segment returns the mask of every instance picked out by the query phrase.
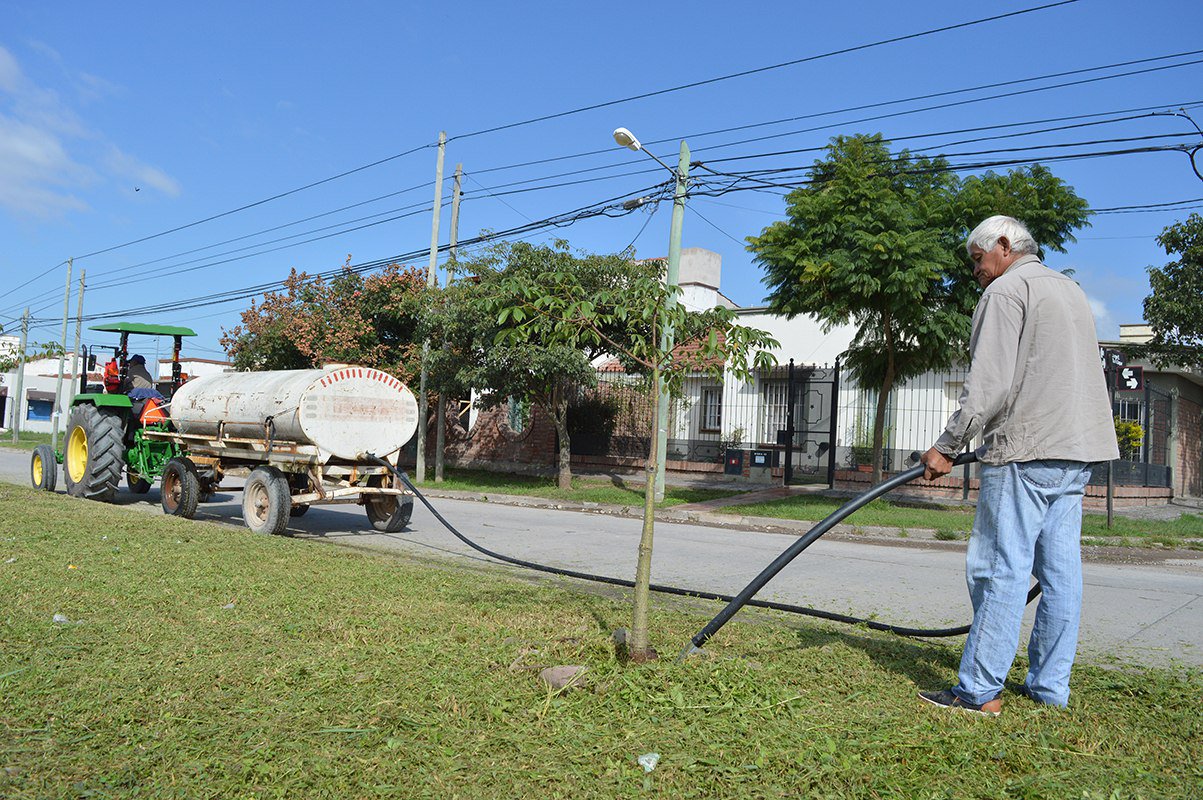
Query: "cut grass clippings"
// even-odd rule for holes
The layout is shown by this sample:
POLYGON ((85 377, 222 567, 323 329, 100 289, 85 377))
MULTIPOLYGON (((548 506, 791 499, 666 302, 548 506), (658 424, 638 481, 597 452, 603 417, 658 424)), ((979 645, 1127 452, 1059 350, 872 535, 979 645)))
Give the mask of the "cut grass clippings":
MULTIPOLYGON (((254 798, 769 797, 1198 798, 1203 779, 1203 718, 1197 708, 1203 680, 1198 672, 1078 667, 1069 711, 1039 708, 1009 689, 1002 717, 990 720, 925 706, 914 693, 950 684, 961 645, 921 642, 770 613, 745 612, 711 641, 709 659, 621 667, 615 663, 608 634, 628 621, 628 603, 582 583, 554 581, 502 567, 472 567, 361 553, 311 541, 256 536, 241 528, 173 518, 0 484, 0 796, 11 799, 56 797, 254 798), (539 667, 574 663, 587 666, 585 689, 551 695, 536 678, 539 667), (636 759, 654 751, 661 758, 647 774, 636 759)), ((653 645, 673 654, 718 606, 665 600, 653 616, 653 645)))

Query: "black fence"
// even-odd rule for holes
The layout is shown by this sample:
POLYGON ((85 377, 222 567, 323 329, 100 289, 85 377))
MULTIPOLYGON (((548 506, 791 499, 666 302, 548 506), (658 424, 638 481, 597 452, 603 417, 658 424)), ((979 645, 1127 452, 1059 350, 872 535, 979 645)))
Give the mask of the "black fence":
MULTIPOLYGON (((744 465, 778 470, 786 483, 830 483, 835 469, 871 469, 872 434, 877 402, 876 388, 861 386, 837 366, 794 365, 792 360, 746 382, 695 377, 685 381, 679 395, 670 399, 667 456, 669 461, 727 465, 729 472, 745 472, 744 465), (740 460, 738 464, 727 463, 730 451, 740 460)), ((575 390, 568 415, 573 455, 645 459, 654 427, 652 386, 640 376, 611 371, 600 373, 597 386, 575 390)), ((912 453, 925 451, 938 438, 951 414, 957 409, 967 370, 952 370, 920 376, 895 386, 886 405, 882 466, 886 471, 910 468, 912 453)), ((1112 467, 1115 484, 1157 487, 1172 487, 1171 414, 1175 398, 1151 381, 1138 391, 1115 391, 1112 402, 1118 430, 1125 425, 1137 434, 1112 467)), ((1098 469, 1091 481, 1105 483, 1106 470, 1098 469)), ((1203 481, 1197 472, 1192 477, 1195 482, 1203 481)))
MULTIPOLYGON (((834 404, 835 369, 810 366, 793 368, 793 386, 788 365, 758 374, 752 382, 695 377, 685 380, 678 395, 669 400, 667 459, 673 461, 726 465, 728 451, 734 451, 749 467, 788 469, 795 480, 828 481, 831 420, 834 404)), ((652 387, 640 376, 616 372, 601 372, 596 387, 578 388, 570 405, 569 424, 573 455, 645 458, 649 452, 653 407, 652 387)))

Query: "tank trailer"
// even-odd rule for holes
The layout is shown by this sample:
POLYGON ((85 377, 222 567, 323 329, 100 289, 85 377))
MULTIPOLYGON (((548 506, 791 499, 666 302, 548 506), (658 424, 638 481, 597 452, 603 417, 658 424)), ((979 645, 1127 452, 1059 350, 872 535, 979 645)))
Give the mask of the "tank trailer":
POLYGON ((397 454, 416 432, 418 412, 415 396, 402 382, 382 371, 357 365, 304 370, 225 373, 184 380, 179 366, 180 338, 196 334, 185 328, 121 323, 93 328, 122 334, 116 358, 124 368, 129 333, 174 336, 173 379, 164 398, 129 396, 118 391, 90 392, 82 379, 80 393, 73 397, 62 454, 43 444, 32 454, 31 479, 36 488, 54 490, 57 463, 61 462, 69 495, 110 502, 115 496, 123 472, 131 492, 146 493, 155 479, 161 483, 161 503, 165 513, 189 518, 217 491, 238 489, 221 483, 229 476, 244 476, 242 511, 245 524, 255 532, 281 534, 291 518, 303 515, 311 505, 343 503, 362 504, 374 529, 388 533, 405 529, 412 513, 412 494, 384 467, 366 457, 388 458, 397 454))

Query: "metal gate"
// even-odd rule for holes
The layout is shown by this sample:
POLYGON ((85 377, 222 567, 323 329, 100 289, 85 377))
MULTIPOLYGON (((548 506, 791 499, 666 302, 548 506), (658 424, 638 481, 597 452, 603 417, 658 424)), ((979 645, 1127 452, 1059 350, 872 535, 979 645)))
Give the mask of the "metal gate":
MULTIPOLYGON (((823 483, 833 486, 835 465, 835 447, 839 366, 838 361, 833 368, 808 366, 796 367, 793 359, 790 359, 783 401, 784 427, 778 428, 777 443, 784 446, 784 485, 823 483)), ((766 413, 772 413, 773 405, 766 396, 766 413)))

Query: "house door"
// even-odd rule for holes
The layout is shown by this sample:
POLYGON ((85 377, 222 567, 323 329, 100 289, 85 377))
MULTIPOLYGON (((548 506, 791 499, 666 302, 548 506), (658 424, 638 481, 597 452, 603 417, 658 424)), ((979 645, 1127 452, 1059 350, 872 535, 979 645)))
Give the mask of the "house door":
MULTIPOLYGON (((834 442, 838 387, 838 368, 795 367, 791 359, 789 377, 780 390, 780 407, 784 413, 776 416, 784 425, 777 431, 777 442, 784 447, 784 484, 831 483, 834 477, 835 459, 834 442)), ((773 414, 775 406, 766 396, 766 413, 773 414)))

